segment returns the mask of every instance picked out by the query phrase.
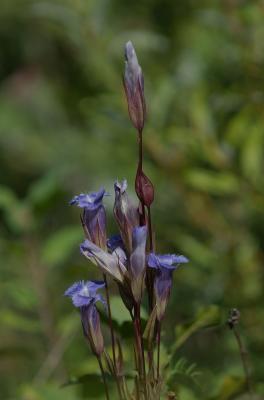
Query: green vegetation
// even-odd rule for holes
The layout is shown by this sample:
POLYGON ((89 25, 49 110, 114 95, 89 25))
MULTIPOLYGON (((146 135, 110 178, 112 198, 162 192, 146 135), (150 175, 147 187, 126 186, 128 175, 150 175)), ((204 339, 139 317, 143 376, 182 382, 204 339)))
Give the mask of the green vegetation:
MULTIPOLYGON (((262 1, 232 0, 180 0, 142 0, 138 2, 115 0, 1 0, 0 15, 0 251, 1 255, 0 284, 1 309, 0 352, 0 398, 6 400, 62 400, 103 399, 104 395, 97 364, 83 338, 79 318, 63 295, 66 288, 79 279, 98 278, 96 269, 79 254, 78 247, 83 238, 77 209, 67 206, 73 195, 105 187, 112 195, 106 202, 108 208, 109 234, 118 230, 112 216, 113 181, 127 177, 130 195, 133 191, 137 152, 135 132, 130 123, 122 83, 124 43, 130 39, 134 42, 144 73, 148 118, 144 132, 145 170, 156 188, 153 218, 159 252, 181 252, 192 261, 176 275, 162 338, 162 364, 168 371, 169 388, 177 392, 180 400, 258 400, 264 397, 264 342, 263 338, 264 302, 263 266, 264 262, 264 187, 263 182, 264 160, 264 18, 262 1), (243 342, 248 350, 255 395, 248 397, 240 357, 234 336, 225 323, 233 306, 241 311, 240 331, 243 342)), ((128 334, 128 315, 117 297, 113 313, 117 328, 128 348, 124 355, 129 375, 131 339, 128 334)), ((110 336, 104 327, 107 343, 110 349, 110 336)))

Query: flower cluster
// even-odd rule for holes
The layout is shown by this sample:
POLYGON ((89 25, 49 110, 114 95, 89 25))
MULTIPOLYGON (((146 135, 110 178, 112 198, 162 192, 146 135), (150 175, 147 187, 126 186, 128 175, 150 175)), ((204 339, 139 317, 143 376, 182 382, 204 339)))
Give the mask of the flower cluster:
POLYGON ((116 283, 121 297, 131 316, 134 329, 136 355, 135 360, 138 376, 135 382, 135 396, 136 400, 157 398, 159 392, 157 388, 160 387, 159 358, 157 362, 157 375, 154 371, 153 357, 156 340, 160 335, 161 323, 164 317, 173 282, 173 273, 180 265, 188 262, 187 258, 181 255, 171 254, 162 255, 156 254, 153 241, 153 233, 150 207, 154 197, 154 187, 143 171, 142 131, 145 123, 146 111, 144 92, 143 74, 134 49, 132 43, 128 42, 125 48, 125 56, 126 62, 124 78, 124 85, 127 98, 129 112, 131 120, 139 135, 139 155, 138 166, 135 181, 135 187, 139 200, 139 205, 134 205, 127 193, 127 181, 115 182, 114 187, 115 196, 114 207, 114 215, 119 231, 116 235, 108 238, 106 226, 106 211, 103 201, 107 194, 103 188, 96 192, 75 196, 70 203, 82 209, 82 214, 81 218, 85 239, 80 246, 81 254, 96 266, 102 275, 103 281, 81 281, 74 284, 66 291, 64 295, 71 297, 73 303, 80 311, 84 335, 88 340, 94 353, 97 357, 101 366, 101 357, 105 353, 109 372, 113 374, 116 380, 120 400, 124 399, 129 397, 124 388, 123 366, 117 360, 116 352, 118 347, 111 319, 111 311, 108 284, 109 279, 116 283), (145 291, 149 301, 149 313, 153 328, 148 348, 149 362, 149 370, 147 375, 146 367, 140 311, 145 291), (105 352, 103 336, 100 323, 100 317, 97 307, 98 301, 106 305, 112 341, 112 358, 105 352), (106 302, 97 290, 104 289, 106 296, 106 302), (151 392, 148 378, 156 388, 151 392))

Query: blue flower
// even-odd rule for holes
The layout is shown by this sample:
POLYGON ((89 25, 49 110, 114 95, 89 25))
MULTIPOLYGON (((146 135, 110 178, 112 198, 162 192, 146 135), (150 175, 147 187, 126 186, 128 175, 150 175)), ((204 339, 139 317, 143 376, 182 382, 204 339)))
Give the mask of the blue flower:
POLYGON ((156 302, 157 312, 157 318, 160 322, 163 319, 170 295, 173 279, 173 271, 177 269, 180 264, 189 262, 187 258, 181 255, 169 254, 163 255, 159 255, 152 253, 148 257, 148 266, 151 268, 156 269, 156 272, 154 284, 154 289, 156 302))
POLYGON ((152 253, 150 253, 148 257, 148 267, 156 269, 165 268, 170 270, 174 270, 178 268, 180 264, 184 263, 188 263, 189 260, 184 256, 182 255, 169 254, 163 255, 159 255, 152 253))
POLYGON ((88 194, 81 193, 81 194, 76 196, 70 201, 70 205, 76 205, 81 208, 86 208, 91 211, 97 210, 102 204, 103 197, 109 194, 105 193, 105 189, 101 188, 98 192, 92 192, 88 194))
POLYGON ((83 214, 82 220, 85 233, 87 238, 100 247, 104 249, 106 248, 106 213, 105 208, 103 204, 103 200, 104 196, 108 195, 103 188, 96 192, 92 192, 88 194, 81 194, 73 198, 69 204, 74 205, 84 209, 83 214))
POLYGON ((81 320, 83 329, 83 333, 88 340, 90 344, 92 350, 97 356, 101 355, 104 349, 104 342, 101 330, 99 314, 95 305, 96 302, 99 301, 105 305, 105 301, 101 295, 97 293, 97 290, 105 287, 105 283, 98 281, 80 281, 75 283, 65 291, 64 295, 70 297, 71 297, 74 306, 80 309, 81 320))
POLYGON ((105 302, 103 298, 100 294, 97 294, 97 290, 105 287, 105 283, 100 281, 89 281, 85 282, 83 280, 75 283, 65 291, 64 295, 72 298, 73 305, 78 308, 82 307, 87 306, 100 300, 104 305, 105 302))

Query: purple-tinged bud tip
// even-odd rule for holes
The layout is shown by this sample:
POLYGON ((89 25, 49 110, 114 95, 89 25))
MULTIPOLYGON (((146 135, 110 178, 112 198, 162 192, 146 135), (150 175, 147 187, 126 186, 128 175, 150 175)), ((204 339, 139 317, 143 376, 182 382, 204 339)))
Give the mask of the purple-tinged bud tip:
POLYGON ((142 71, 140 66, 138 62, 137 56, 135 50, 131 41, 128 41, 125 46, 125 63, 124 86, 125 90, 127 99, 128 107, 130 117, 133 124, 137 130, 142 131, 144 125, 146 113, 146 108, 144 94, 144 81, 142 71))
POLYGON ((104 341, 102 333, 99 314, 94 304, 90 304, 92 305, 86 306, 81 308, 81 316, 84 334, 89 341, 92 350, 96 356, 101 356, 104 350, 104 341))
POLYGON ((146 207, 150 207, 154 199, 154 187, 152 183, 149 178, 145 175, 142 169, 138 169, 135 181, 135 190, 139 199, 146 207))
POLYGON ((133 230, 132 241, 132 245, 133 249, 132 253, 130 257, 130 271, 131 287, 134 298, 138 304, 141 300, 143 292, 145 274, 146 270, 146 264, 145 255, 146 251, 147 229, 146 225, 145 226, 137 227, 133 230))

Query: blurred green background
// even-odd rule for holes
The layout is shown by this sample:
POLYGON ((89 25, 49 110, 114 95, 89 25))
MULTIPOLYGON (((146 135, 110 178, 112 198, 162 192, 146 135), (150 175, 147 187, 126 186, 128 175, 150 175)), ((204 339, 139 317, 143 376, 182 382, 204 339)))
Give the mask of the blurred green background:
MULTIPOLYGON (((124 43, 130 39, 135 45, 145 78, 148 119, 144 133, 145 170, 155 184, 156 194, 153 215, 158 252, 179 252, 190 258, 191 263, 176 273, 174 288, 163 333, 163 361, 173 351, 169 388, 177 391, 181 400, 206 399, 224 400, 243 397, 243 372, 235 339, 225 324, 230 307, 237 307, 241 312, 241 335, 249 353, 254 385, 260 396, 264 394, 264 275, 264 187, 263 183, 264 161, 264 2, 236 0, 142 0, 138 2, 118 0, 1 0, 0 15, 0 249, 1 254, 0 285, 1 306, 0 315, 0 398, 4 400, 74 400, 103 398, 96 363, 83 339, 78 315, 62 293, 75 280, 98 277, 96 270, 80 256, 78 246, 83 236, 79 221, 79 211, 67 204, 73 195, 105 187, 113 196, 106 198, 109 234, 117 232, 112 215, 114 180, 127 177, 132 197, 137 154, 136 135, 129 121, 122 83, 124 43), (61 386, 64 382, 90 372, 80 385, 61 386)), ((114 315, 121 327, 127 316, 116 295, 114 299, 114 315)), ((131 350, 129 339, 123 343, 131 350)))

